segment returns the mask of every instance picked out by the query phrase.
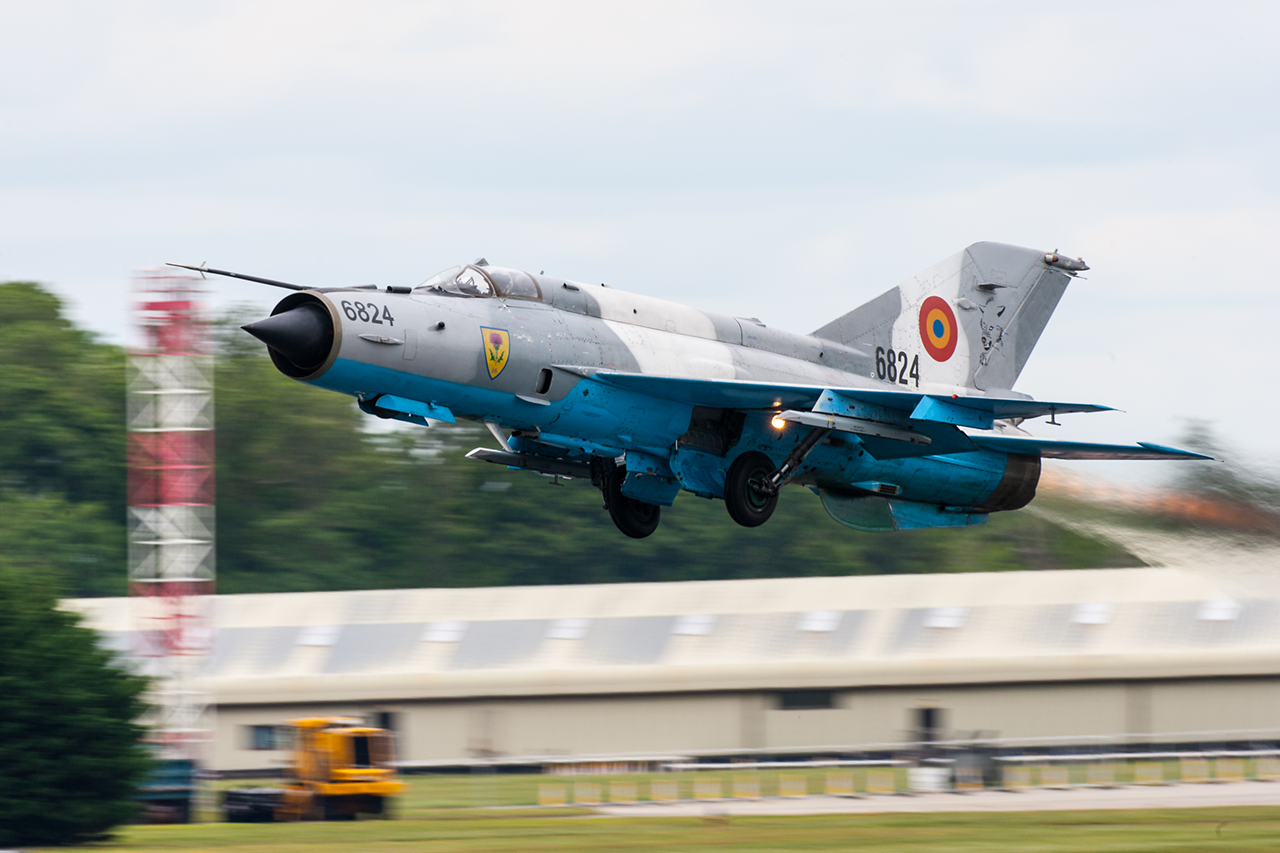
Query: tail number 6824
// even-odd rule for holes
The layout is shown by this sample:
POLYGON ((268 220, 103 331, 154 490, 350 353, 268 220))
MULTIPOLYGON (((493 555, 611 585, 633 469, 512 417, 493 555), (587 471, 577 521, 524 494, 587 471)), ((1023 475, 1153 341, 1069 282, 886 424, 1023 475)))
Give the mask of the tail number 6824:
POLYGON ((901 385, 909 385, 909 379, 914 380, 915 387, 919 387, 920 376, 919 371, 919 354, 909 357, 906 352, 877 347, 875 355, 876 369, 876 375, 878 379, 901 385))

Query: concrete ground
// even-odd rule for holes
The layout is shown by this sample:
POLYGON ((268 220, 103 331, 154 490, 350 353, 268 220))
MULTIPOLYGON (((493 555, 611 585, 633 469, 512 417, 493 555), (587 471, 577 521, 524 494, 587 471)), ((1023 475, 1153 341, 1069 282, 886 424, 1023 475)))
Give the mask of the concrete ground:
POLYGON ((620 817, 661 816, 857 814, 886 813, 1041 811, 1192 808, 1226 806, 1280 806, 1280 783, 1245 781, 1239 782, 1105 788, 1035 789, 1013 792, 996 790, 962 793, 930 793, 850 797, 816 796, 751 800, 685 801, 670 803, 642 803, 598 806, 594 809, 599 815, 620 817))

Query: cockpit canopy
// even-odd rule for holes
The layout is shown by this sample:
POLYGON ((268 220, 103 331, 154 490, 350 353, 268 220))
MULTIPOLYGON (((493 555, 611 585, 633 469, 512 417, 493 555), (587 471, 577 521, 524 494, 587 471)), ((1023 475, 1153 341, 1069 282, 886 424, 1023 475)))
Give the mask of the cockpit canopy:
POLYGON ((488 265, 457 265, 444 270, 431 277, 418 286, 414 291, 432 291, 464 297, 498 297, 537 300, 542 298, 539 286, 533 276, 519 270, 488 265))

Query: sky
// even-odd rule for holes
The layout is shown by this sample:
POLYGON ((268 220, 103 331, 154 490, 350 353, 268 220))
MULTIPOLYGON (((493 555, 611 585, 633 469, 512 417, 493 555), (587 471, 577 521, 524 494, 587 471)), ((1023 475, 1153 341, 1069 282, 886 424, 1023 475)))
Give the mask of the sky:
MULTIPOLYGON (((1189 417, 1206 420, 1239 455, 1273 464, 1280 410, 1271 351, 1280 336, 1280 290, 1273 283, 1280 244, 1280 5, 1272 3, 646 2, 24 2, 0 3, 0 280, 44 281, 67 299, 73 317, 113 342, 128 342, 132 271, 178 260, 311 285, 415 284, 445 266, 484 256, 494 263, 619 287, 807 333, 974 241, 991 240, 1080 255, 1093 269, 1071 285, 1016 387, 1043 399, 1103 403, 1123 412, 1069 416, 1064 427, 1032 427, 1035 434, 1092 440, 1176 442, 1189 417)), ((269 288, 222 280, 212 285, 218 309, 246 302, 264 313, 282 294, 269 288)), ((1148 471, 1154 463, 1105 463, 1109 472, 1148 471)))

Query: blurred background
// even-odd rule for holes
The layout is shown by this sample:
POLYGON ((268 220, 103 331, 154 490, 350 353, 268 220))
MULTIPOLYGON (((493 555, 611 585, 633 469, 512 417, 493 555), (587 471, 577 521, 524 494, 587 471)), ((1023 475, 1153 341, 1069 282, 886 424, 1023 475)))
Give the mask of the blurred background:
MULTIPOLYGON (((12 3, 0 7, 0 469, 0 567, 20 578, 44 578, 114 656, 193 659, 134 668, 183 683, 189 703, 151 685, 151 704, 180 709, 204 769, 267 778, 295 759, 289 718, 352 718, 392 733, 402 770, 529 773, 515 786, 415 788, 418 807, 575 802, 573 783, 543 790, 536 772, 619 773, 620 798, 654 799, 650 777, 701 762, 752 761, 757 796, 783 796, 785 762, 797 762, 805 793, 882 788, 1078 784, 1137 779, 1140 750, 1166 782, 1204 778, 1278 775, 1280 662, 1280 467, 1271 429, 1280 412, 1269 378, 1280 297, 1272 284, 1280 219, 1277 23, 1274 5, 942 3, 212 3, 188 5, 12 3), (159 351, 138 313, 145 270, 176 260, 316 286, 416 284, 444 266, 475 259, 629 289, 806 333, 975 240, 1000 241, 1082 256, 1093 269, 1071 285, 1022 377, 1019 391, 1120 409, 1029 429, 1065 439, 1160 442, 1211 452, 1220 462, 1047 464, 1036 503, 971 530, 858 534, 832 523, 808 491, 785 491, 774 523, 745 531, 715 503, 683 498, 651 540, 622 540, 591 488, 463 460, 488 434, 469 425, 388 430, 343 399, 280 377, 239 324, 267 313, 277 293, 234 280, 187 281, 199 344, 200 429, 211 430, 204 556, 157 635, 127 597, 141 560, 128 468, 137 376, 126 355, 159 351)), ((152 716, 152 732, 184 728, 152 716)), ((675 796, 697 797, 692 775, 675 796)))

